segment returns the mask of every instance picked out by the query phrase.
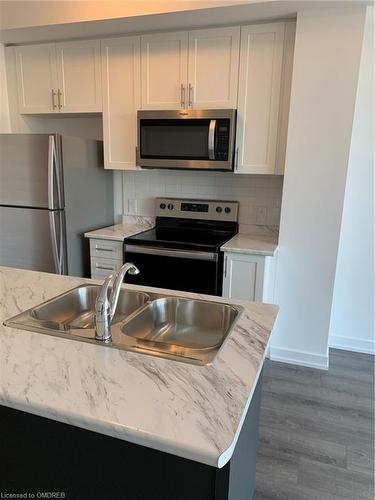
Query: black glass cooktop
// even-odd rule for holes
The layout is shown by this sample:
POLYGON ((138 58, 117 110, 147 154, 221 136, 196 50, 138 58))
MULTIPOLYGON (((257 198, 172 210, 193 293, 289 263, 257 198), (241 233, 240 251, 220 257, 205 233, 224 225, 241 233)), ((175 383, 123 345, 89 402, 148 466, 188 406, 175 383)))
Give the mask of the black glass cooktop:
POLYGON ((237 222, 224 222, 161 217, 156 217, 156 226, 153 228, 125 239, 125 243, 131 245, 142 245, 191 250, 200 250, 208 252, 218 252, 223 244, 234 236, 238 231, 238 226, 237 222))
POLYGON ((173 231, 155 228, 124 239, 126 244, 141 244, 151 246, 159 246, 178 249, 191 249, 209 251, 219 251, 221 245, 233 237, 235 233, 227 232, 213 232, 177 230, 173 231))

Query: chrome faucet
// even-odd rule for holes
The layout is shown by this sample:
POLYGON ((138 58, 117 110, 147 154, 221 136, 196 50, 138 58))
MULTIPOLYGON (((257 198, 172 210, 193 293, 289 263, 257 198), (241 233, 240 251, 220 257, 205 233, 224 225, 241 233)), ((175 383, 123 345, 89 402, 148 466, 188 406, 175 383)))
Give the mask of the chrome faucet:
POLYGON ((96 300, 95 309, 95 338, 100 341, 109 342, 112 337, 110 327, 110 325, 115 314, 121 287, 126 273, 129 272, 129 274, 134 275, 138 274, 139 272, 138 268, 132 263, 125 263, 117 273, 111 274, 106 278, 102 285, 98 296, 96 300), (108 299, 108 294, 110 287, 111 289, 110 295, 108 299))

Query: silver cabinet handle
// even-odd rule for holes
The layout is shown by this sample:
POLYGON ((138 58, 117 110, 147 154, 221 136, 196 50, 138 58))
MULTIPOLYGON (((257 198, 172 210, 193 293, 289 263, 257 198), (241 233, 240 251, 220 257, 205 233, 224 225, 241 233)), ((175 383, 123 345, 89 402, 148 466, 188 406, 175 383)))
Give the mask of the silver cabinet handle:
POLYGON ((185 110, 186 104, 185 87, 181 82, 180 96, 180 100, 181 108, 185 110))
POLYGON ((189 107, 192 108, 193 106, 193 87, 189 82, 188 94, 189 94, 188 98, 189 96, 189 107))
POLYGON ((58 106, 60 110, 62 108, 61 99, 62 93, 60 89, 59 88, 57 93, 58 101, 58 106))
POLYGON ((102 247, 97 246, 94 248, 98 251, 110 252, 114 252, 115 250, 114 248, 102 247))
POLYGON ((115 267, 113 266, 108 266, 97 264, 96 264, 95 268, 99 270, 103 270, 114 271, 115 269, 115 267))
POLYGON ((237 146, 235 153, 235 170, 238 170, 238 148, 237 146))
POLYGON ((217 122, 216 119, 211 119, 213 120, 210 120, 209 130, 208 139, 208 156, 210 160, 215 160, 215 136, 216 126, 217 122))
POLYGON ((227 256, 225 256, 224 259, 224 277, 228 276, 227 275, 227 256))
POLYGON ((56 109, 57 107, 56 103, 55 102, 55 98, 57 94, 55 90, 53 89, 51 90, 52 96, 52 109, 56 109))

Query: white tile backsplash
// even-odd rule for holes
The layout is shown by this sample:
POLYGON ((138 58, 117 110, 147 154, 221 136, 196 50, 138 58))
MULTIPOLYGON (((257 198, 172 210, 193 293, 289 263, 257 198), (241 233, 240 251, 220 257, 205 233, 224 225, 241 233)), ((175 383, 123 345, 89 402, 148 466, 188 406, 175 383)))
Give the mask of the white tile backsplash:
POLYGON ((149 217, 155 217, 155 197, 161 196, 209 199, 233 200, 239 202, 239 220, 241 232, 253 234, 257 233, 266 234, 270 232, 277 232, 279 225, 283 177, 267 175, 236 175, 232 173, 171 171, 152 170, 150 171, 122 172, 122 188, 123 196, 122 205, 124 215, 135 215, 149 217))

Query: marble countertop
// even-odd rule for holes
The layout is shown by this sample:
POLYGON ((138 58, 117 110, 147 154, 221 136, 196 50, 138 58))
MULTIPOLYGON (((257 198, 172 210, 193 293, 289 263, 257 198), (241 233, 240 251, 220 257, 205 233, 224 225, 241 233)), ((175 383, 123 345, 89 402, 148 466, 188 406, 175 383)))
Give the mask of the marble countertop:
MULTIPOLYGON (((231 334, 226 340, 212 364, 199 366, 174 361, 6 327, 2 324, 6 319, 85 282, 96 282, 92 280, 0 267, 0 404, 190 459, 221 468, 231 457, 264 361, 265 353, 278 308, 272 305, 237 301, 215 297, 213 300, 243 305, 244 309, 231 334)), ((189 293, 171 292, 183 296, 212 300, 212 297, 189 293)), ((161 290, 125 285, 130 289, 161 292, 161 290)))
POLYGON ((88 238, 92 238, 109 240, 122 241, 127 237, 137 234, 153 227, 154 224, 148 219, 138 217, 134 217, 134 220, 129 221, 95 230, 84 233, 84 236, 88 238))
POLYGON ((278 247, 278 239, 274 236, 269 236, 251 235, 239 233, 236 235, 221 246, 221 250, 225 252, 231 252, 251 254, 256 255, 273 256, 276 254, 278 247))

